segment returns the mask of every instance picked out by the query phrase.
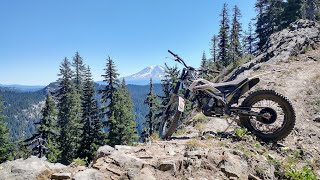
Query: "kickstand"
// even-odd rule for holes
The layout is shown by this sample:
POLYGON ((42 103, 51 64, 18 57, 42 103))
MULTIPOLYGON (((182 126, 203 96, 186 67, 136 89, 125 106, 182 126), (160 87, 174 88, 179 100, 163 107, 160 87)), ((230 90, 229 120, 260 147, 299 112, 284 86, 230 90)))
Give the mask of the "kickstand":
POLYGON ((235 115, 233 119, 232 117, 230 122, 227 120, 230 118, 226 118, 226 121, 228 124, 227 128, 222 132, 225 133, 230 127, 233 123, 234 122, 236 122, 236 117, 235 115))

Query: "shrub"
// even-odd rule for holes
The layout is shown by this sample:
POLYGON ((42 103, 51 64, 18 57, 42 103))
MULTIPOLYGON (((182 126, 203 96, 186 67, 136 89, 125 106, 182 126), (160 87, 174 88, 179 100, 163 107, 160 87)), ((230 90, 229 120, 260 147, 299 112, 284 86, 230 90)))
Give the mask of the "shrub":
POLYGON ((290 179, 295 180, 317 180, 317 177, 309 166, 305 166, 299 170, 295 168, 297 167, 292 166, 285 172, 285 176, 290 179))

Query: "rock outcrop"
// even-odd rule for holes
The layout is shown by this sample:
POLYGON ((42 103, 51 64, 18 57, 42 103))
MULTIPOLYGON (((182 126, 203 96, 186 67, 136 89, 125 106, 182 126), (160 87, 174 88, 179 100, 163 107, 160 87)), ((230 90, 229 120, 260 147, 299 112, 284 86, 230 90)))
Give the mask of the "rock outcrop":
MULTIPOLYGON (((229 80, 234 80, 240 75, 246 75, 251 72, 259 68, 261 63, 267 62, 272 63, 279 61, 286 61, 289 57, 294 56, 305 53, 309 50, 314 50, 320 47, 320 26, 317 22, 306 20, 299 20, 289 25, 289 28, 283 30, 279 32, 272 34, 271 36, 263 48, 263 52, 251 61, 241 66, 231 73, 229 80)), ((319 61, 320 59, 316 59, 319 61)))

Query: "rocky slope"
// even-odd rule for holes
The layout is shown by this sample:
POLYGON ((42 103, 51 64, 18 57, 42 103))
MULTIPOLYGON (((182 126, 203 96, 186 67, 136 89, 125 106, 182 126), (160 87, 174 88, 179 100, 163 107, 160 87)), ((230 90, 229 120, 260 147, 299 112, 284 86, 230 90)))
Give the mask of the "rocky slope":
POLYGON ((265 73, 261 78, 261 83, 254 89, 273 89, 287 96, 292 102, 296 111, 297 121, 293 132, 285 140, 275 143, 265 143, 258 140, 244 129, 240 128, 229 119, 221 118, 207 118, 200 114, 196 114, 190 121, 186 122, 184 127, 178 130, 170 141, 161 141, 154 139, 149 143, 132 146, 117 146, 113 148, 105 145, 98 150, 95 160, 87 167, 72 164, 68 166, 48 163, 44 160, 33 157, 26 160, 17 160, 0 164, 0 179, 90 179, 164 179, 278 179, 320 179, 320 70, 320 41, 320 26, 316 23, 308 21, 300 21, 293 24, 287 29, 272 36, 266 46, 266 51, 250 62, 240 67, 225 78, 237 78, 241 76, 252 76, 265 73))

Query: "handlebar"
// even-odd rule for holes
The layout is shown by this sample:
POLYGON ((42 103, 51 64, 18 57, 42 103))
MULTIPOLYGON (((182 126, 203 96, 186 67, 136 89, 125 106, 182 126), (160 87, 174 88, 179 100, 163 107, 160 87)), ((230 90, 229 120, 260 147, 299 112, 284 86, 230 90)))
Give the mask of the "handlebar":
POLYGON ((173 55, 176 59, 174 60, 182 64, 187 68, 191 68, 190 67, 186 65, 186 64, 183 60, 183 59, 178 56, 178 55, 173 53, 172 51, 168 50, 169 53, 173 55))

